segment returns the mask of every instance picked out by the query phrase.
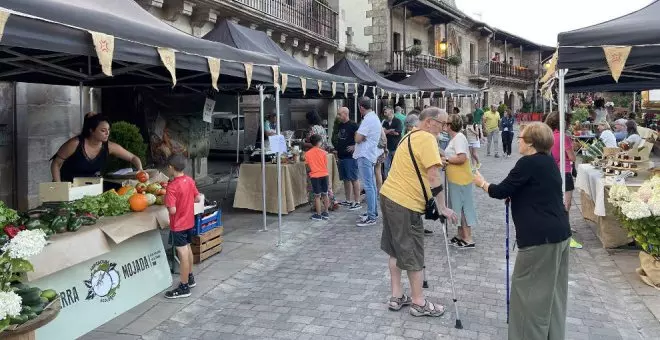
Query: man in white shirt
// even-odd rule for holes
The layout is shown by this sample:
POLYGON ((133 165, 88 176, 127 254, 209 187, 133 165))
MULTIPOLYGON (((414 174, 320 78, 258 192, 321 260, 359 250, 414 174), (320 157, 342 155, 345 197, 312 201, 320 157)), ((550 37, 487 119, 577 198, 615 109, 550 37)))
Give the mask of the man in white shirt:
POLYGON ((358 220, 358 227, 375 225, 378 214, 377 205, 377 193, 375 173, 374 167, 378 157, 384 151, 378 148, 382 128, 379 118, 373 110, 371 101, 368 97, 364 97, 359 100, 359 110, 363 118, 358 130, 355 135, 355 140, 356 144, 353 158, 357 160, 360 180, 365 191, 367 206, 368 208, 367 213, 362 215, 358 220))
POLYGON ((609 124, 605 121, 598 123, 598 129, 600 133, 599 139, 604 143, 605 147, 612 148, 618 147, 617 146, 616 138, 613 133, 610 129, 609 124))

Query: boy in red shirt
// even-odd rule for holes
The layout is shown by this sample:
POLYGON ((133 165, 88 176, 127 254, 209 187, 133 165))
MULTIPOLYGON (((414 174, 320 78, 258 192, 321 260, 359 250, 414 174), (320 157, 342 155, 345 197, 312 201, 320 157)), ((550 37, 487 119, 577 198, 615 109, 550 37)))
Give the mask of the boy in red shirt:
POLYGON ((309 174, 315 199, 315 203, 316 213, 311 216, 312 220, 320 221, 329 219, 328 208, 329 208, 328 187, 328 178, 329 174, 327 168, 327 152, 319 147, 322 140, 321 136, 317 135, 312 135, 310 138, 310 143, 314 146, 305 153, 305 161, 309 169, 309 174), (322 209, 322 202, 323 204, 323 212, 322 209))
POLYGON ((175 154, 168 159, 168 170, 171 178, 173 178, 168 185, 165 197, 165 204, 168 210, 170 219, 170 229, 180 262, 180 284, 174 289, 165 293, 166 298, 174 299, 190 296, 190 288, 196 285, 192 271, 193 263, 193 254, 190 245, 193 235, 193 228, 195 224, 194 209, 194 203, 201 202, 201 196, 196 187, 194 180, 183 173, 186 166, 187 160, 183 155, 175 154))

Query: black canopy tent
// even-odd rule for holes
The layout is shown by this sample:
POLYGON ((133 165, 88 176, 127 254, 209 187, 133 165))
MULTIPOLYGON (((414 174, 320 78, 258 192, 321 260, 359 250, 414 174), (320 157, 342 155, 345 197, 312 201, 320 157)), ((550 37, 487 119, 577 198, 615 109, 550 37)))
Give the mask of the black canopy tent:
POLYGON ((309 66, 299 61, 281 48, 278 44, 268 37, 266 33, 245 27, 225 19, 218 23, 215 28, 206 34, 203 39, 219 42, 243 50, 257 52, 277 56, 279 60, 279 72, 288 75, 287 87, 281 97, 302 97, 302 89, 301 77, 306 79, 306 97, 313 98, 332 98, 332 82, 336 82, 335 97, 343 97, 345 93, 345 84, 349 84, 347 94, 353 94, 355 86, 359 81, 352 77, 346 77, 324 72, 309 66), (322 81, 321 94, 319 94, 317 81, 322 81))
POLYGON ((415 73, 407 78, 400 81, 399 83, 402 84, 415 87, 422 91, 430 93, 446 92, 446 93, 466 96, 471 95, 477 95, 480 90, 463 85, 451 80, 441 73, 439 70, 426 68, 421 68, 415 73))
MULTIPOLYGON (((344 58, 335 63, 335 65, 326 72, 338 75, 356 78, 364 86, 374 86, 383 90, 394 94, 407 95, 416 94, 419 90, 418 88, 411 86, 400 84, 389 80, 383 77, 368 66, 365 62, 358 60, 351 60, 344 58)), ((371 97, 377 96, 371 89, 371 97)), ((366 94, 370 94, 368 90, 366 94)), ((382 97, 380 93, 377 95, 382 97)))
POLYGON ((219 85, 231 84, 246 89, 245 79, 246 75, 244 63, 254 64, 252 78, 254 83, 273 81, 271 65, 277 65, 277 57, 237 49, 226 45, 197 38, 176 29, 154 17, 133 0, 106 0, 102 1, 74 0, 0 0, 0 10, 11 13, 7 21, 0 45, 0 79, 63 85, 88 85, 98 87, 114 85, 171 85, 171 77, 161 62, 157 47, 171 48, 176 51, 177 84, 184 86, 194 83, 198 86, 210 87, 211 81, 207 57, 217 58, 221 60, 220 78, 219 85), (101 72, 90 31, 114 35, 113 77, 107 77, 101 72))
POLYGON ((591 26, 558 34, 558 49, 557 70, 566 69, 570 70, 565 76, 565 88, 567 92, 604 91, 628 91, 643 90, 660 87, 660 19, 660 1, 655 1, 649 5, 639 10, 615 19, 591 26), (617 82, 613 79, 603 50, 603 46, 632 46, 621 76, 617 82))

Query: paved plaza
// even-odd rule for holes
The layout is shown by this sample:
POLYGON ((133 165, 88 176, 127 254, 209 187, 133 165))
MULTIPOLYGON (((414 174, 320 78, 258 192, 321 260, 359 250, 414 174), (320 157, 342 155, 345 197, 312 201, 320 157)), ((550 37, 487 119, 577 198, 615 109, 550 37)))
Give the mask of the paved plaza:
MULTIPOLYGON (((490 199, 480 190, 475 190, 480 224, 473 229, 476 246, 474 250, 450 249, 459 303, 459 311, 464 329, 454 329, 455 311, 452 303, 444 240, 439 224, 426 224, 437 233, 426 239, 427 278, 431 288, 424 291, 431 301, 441 303, 447 307, 446 315, 438 318, 412 317, 406 308, 398 312, 388 311, 386 303, 390 295, 387 256, 379 249, 381 226, 355 228, 357 213, 344 210, 332 214, 329 222, 309 222, 308 207, 301 207, 298 211, 283 218, 283 244, 276 248, 277 233, 275 220, 269 216, 270 232, 258 232, 261 214, 251 213, 225 219, 225 250, 194 269, 198 284, 189 299, 169 300, 156 296, 86 335, 83 339, 432 339, 505 339, 507 334, 505 287, 505 209, 504 202, 490 199)), ((660 323, 643 301, 634 278, 626 275, 608 251, 604 250, 590 227, 581 217, 578 199, 571 212, 572 227, 577 231, 576 238, 584 243, 584 249, 571 251, 567 339, 659 339, 660 323)), ((482 151, 483 161, 482 173, 488 181, 497 182, 505 177, 518 157, 508 159, 485 157, 482 151)), ((517 254, 512 251, 511 270, 517 254)), ((624 272, 632 272, 635 268, 625 268, 624 272)), ((512 225, 511 240, 515 239, 512 225)), ((637 264, 628 260, 630 266, 637 264)))

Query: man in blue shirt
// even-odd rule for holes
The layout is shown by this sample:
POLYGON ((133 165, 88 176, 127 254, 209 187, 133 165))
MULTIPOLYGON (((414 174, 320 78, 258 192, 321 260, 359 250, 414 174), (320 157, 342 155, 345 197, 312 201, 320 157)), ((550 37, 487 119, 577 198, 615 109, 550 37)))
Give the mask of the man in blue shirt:
POLYGON ((614 123, 614 130, 613 132, 616 139, 616 142, 620 142, 624 140, 628 137, 627 128, 626 126, 627 120, 622 118, 621 119, 617 119, 614 123))
POLYGON ((363 119, 355 135, 355 141, 356 143, 353 158, 357 160, 360 180, 365 191, 367 206, 367 213, 359 217, 357 226, 361 227, 366 226, 376 225, 376 219, 378 215, 377 206, 377 193, 375 173, 374 167, 378 158, 383 151, 378 147, 382 129, 379 118, 373 110, 371 100, 367 97, 363 97, 359 102, 359 110, 363 119))

